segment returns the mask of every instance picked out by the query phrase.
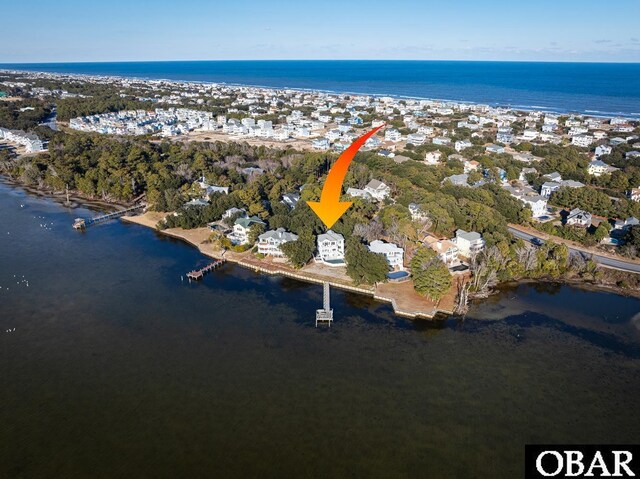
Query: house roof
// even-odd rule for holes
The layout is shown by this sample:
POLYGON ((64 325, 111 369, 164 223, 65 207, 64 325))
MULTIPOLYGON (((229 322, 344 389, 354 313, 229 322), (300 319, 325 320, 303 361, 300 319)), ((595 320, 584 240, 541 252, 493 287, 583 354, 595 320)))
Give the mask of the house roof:
POLYGON ((241 225, 241 226, 245 228, 249 228, 252 224, 266 224, 261 219, 256 216, 250 216, 252 217, 244 218, 239 218, 235 220, 235 224, 241 225))
POLYGON ((456 230, 456 237, 465 239, 466 240, 470 242, 475 241, 482 239, 482 237, 480 233, 476 232, 468 232, 461 229, 456 230))
POLYGON ((372 179, 366 186, 365 188, 368 188, 376 190, 380 190, 388 188, 388 186, 384 183, 378 180, 374 179, 372 179))
POLYGON ((332 230, 328 230, 326 233, 318 235, 318 243, 321 243, 325 241, 337 242, 344 241, 344 237, 341 234, 333 232, 332 230))
POLYGON ((379 240, 375 240, 370 243, 368 249, 372 252, 385 254, 394 252, 403 251, 403 249, 392 243, 387 243, 383 241, 379 240))
POLYGON ((295 241, 298 239, 298 235, 288 232, 283 228, 279 228, 277 229, 268 231, 260 235, 259 238, 261 240, 273 239, 277 240, 281 242, 295 241))

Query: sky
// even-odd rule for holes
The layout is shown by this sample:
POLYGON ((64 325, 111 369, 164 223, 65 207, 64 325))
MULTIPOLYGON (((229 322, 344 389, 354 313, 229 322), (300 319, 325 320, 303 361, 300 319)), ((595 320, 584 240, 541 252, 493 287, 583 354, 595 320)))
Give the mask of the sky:
POLYGON ((613 2, 598 0, 536 0, 525 2, 517 0, 384 0, 322 0, 318 2, 253 0, 227 0, 82 1, 70 0, 27 1, 7 0, 0 6, 0 63, 38 62, 271 59, 387 59, 640 62, 640 0, 617 0, 613 2))

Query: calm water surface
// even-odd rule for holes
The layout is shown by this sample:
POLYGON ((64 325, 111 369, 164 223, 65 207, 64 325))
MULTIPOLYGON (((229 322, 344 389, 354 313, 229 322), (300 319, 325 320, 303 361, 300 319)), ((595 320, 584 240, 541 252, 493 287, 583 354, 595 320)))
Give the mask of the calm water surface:
POLYGON ((228 264, 196 285, 180 282, 181 274, 208 261, 188 245, 158 236, 154 231, 116 221, 79 233, 70 228, 74 217, 93 214, 85 209, 72 210, 0 183, 0 477, 17 478, 193 477, 389 477, 522 478, 524 443, 636 443, 640 426, 640 300, 555 285, 522 285, 473 307, 466 321, 413 322, 394 316, 388 306, 362 296, 333 291, 333 302, 337 318, 333 328, 314 328, 314 313, 321 301, 321 287, 260 275, 228 264))
POLYGON ((563 112, 575 112, 608 116, 622 115, 640 119, 640 63, 563 63, 541 62, 347 60, 240 60, 233 61, 92 62, 60 63, 0 64, 0 68, 49 72, 206 82, 220 82, 281 88, 298 88, 353 93, 376 94, 477 102, 519 108, 529 108, 563 112))

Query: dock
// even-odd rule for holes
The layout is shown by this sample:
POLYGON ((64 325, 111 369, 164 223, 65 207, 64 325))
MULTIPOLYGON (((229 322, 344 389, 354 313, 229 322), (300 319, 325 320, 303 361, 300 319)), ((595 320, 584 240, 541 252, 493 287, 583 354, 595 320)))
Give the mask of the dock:
POLYGON ((223 259, 219 259, 202 268, 198 270, 194 270, 187 273, 186 275, 189 280, 199 280, 203 278, 205 274, 217 268, 222 265, 226 261, 223 259))
POLYGON ((146 205, 145 203, 141 203, 125 209, 102 215, 90 219, 76 218, 73 224, 73 228, 77 230, 82 230, 92 225, 104 222, 118 217, 123 216, 129 213, 145 207, 146 205))
POLYGON ((323 282, 323 309, 316 309, 316 326, 317 328, 319 323, 327 323, 330 328, 333 321, 333 310, 330 305, 330 286, 328 282, 323 282))

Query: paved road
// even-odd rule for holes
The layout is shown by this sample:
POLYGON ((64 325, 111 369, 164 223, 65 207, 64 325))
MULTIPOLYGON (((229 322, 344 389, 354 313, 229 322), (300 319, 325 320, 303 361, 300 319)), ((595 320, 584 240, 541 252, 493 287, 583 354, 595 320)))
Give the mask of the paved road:
MULTIPOLYGON (((580 254, 586 257, 590 257, 595 261, 601 264, 601 265, 629 272, 640 273, 640 264, 611 258, 593 253, 585 252, 574 248, 568 245, 571 254, 580 254)), ((531 243, 534 238, 537 238, 544 243, 545 239, 541 236, 537 236, 524 232, 508 226, 509 231, 516 237, 520 238, 531 243)))

